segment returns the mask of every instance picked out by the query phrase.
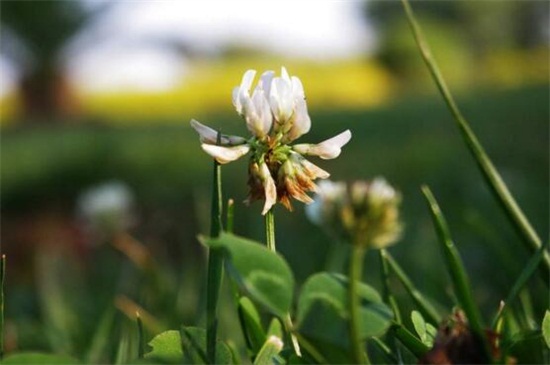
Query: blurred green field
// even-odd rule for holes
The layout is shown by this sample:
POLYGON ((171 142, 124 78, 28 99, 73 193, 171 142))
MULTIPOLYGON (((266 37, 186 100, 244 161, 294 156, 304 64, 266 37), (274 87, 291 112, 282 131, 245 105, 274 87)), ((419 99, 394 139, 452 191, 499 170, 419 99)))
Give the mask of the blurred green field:
MULTIPOLYGON (((348 128, 354 136, 338 159, 330 161, 312 161, 331 172, 333 180, 350 180, 384 176, 403 193, 403 218, 406 227, 403 238, 391 251, 422 291, 448 307, 451 303, 447 278, 435 242, 435 233, 419 188, 421 184, 428 184, 438 198, 473 281, 477 301, 485 313, 493 312, 526 262, 528 256, 491 196, 465 147, 443 102, 435 96, 407 96, 381 108, 362 111, 332 110, 311 110, 313 130, 301 139, 305 142, 318 142, 348 128)), ((127 127, 106 126, 100 119, 81 125, 57 125, 2 129, 1 162, 2 227, 4 234, 15 228, 17 220, 43 210, 53 206, 71 215, 76 197, 86 187, 107 180, 117 179, 126 182, 135 192, 138 205, 138 225, 133 233, 151 248, 158 260, 180 273, 188 267, 204 269, 196 258, 202 251, 194 237, 201 232, 206 232, 209 212, 211 159, 200 150, 198 138, 185 119, 179 124, 127 127)), ((459 105, 523 209, 543 239, 548 238, 549 220, 549 85, 537 85, 507 90, 480 90, 458 98, 459 105)), ((276 210, 278 248, 290 263, 298 281, 325 267, 331 247, 329 238, 306 220, 301 204, 295 203, 295 212, 289 213, 279 206, 276 210)), ((263 241, 263 221, 258 203, 248 210, 241 202, 246 197, 246 161, 240 161, 223 167, 224 195, 236 199, 236 233, 263 241)), ((211 114, 200 120, 231 134, 245 134, 245 126, 236 115, 211 114)), ((7 317, 24 317, 27 306, 17 306, 23 297, 8 294, 7 317)), ((378 281, 377 259, 373 256, 368 258, 366 281, 376 285, 378 281)), ((540 314, 549 304, 542 288, 540 296, 532 299, 535 311, 540 314)), ((4 235, 2 242, 6 252, 17 251, 17 247, 4 235)), ((191 322, 199 320, 193 310, 183 314, 191 322)), ((20 289, 7 287, 15 294, 20 289)), ((15 284, 18 279, 7 276, 15 284)))

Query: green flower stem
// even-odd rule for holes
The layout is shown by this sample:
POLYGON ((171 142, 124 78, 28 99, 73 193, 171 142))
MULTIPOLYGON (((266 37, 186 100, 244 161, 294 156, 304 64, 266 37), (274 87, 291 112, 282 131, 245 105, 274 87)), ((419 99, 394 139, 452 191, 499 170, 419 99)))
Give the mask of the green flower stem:
POLYGON ((2 359, 4 352, 4 339, 3 335, 4 331, 4 287, 5 275, 6 261, 6 257, 3 253, 0 259, 0 359, 2 359))
POLYGON ((266 237, 266 242, 267 246, 271 251, 276 252, 275 237, 275 226, 273 208, 272 208, 266 213, 265 217, 266 237))
MULTIPOLYGON (((275 232, 275 224, 273 208, 271 208, 265 215, 266 240, 266 244, 269 250, 276 253, 275 232)), ((287 331, 290 335, 293 348, 296 355, 301 356, 300 346, 298 340, 293 332, 292 333, 293 326, 290 314, 287 314, 286 318, 282 319, 287 331)))
MULTIPOLYGON (((210 250, 208 260, 207 291, 206 305, 207 329, 207 340, 206 345, 208 364, 214 364, 216 357, 216 349, 217 327, 218 323, 217 314, 218 301, 223 277, 223 254, 218 250, 210 250)), ((221 166, 217 161, 213 162, 213 184, 211 214, 211 220, 210 237, 218 237, 222 229, 222 203, 221 166)), ((218 145, 222 134, 218 132, 218 145)))
POLYGON ((413 300, 421 314, 432 324, 437 327, 441 321, 441 317, 437 311, 425 297, 421 294, 401 267, 389 252, 382 249, 381 253, 385 261, 397 277, 413 300))
POLYGON ((360 303, 358 293, 358 286, 361 281, 363 268, 363 263, 366 250, 363 246, 356 244, 353 248, 350 259, 349 274, 348 301, 350 317, 349 326, 349 335, 352 351, 353 359, 356 364, 368 364, 368 358, 366 355, 363 342, 360 336, 360 303))
MULTIPOLYGON (((431 75, 435 82, 455 121, 470 152, 474 158, 487 184, 508 218, 518 233, 528 250, 533 254, 542 246, 542 241, 511 194, 503 180, 468 123, 459 110, 433 57, 429 46, 415 17, 408 0, 401 0, 417 45, 431 75)), ((550 254, 545 249, 542 263, 539 267, 543 279, 548 287, 550 280, 550 254)))

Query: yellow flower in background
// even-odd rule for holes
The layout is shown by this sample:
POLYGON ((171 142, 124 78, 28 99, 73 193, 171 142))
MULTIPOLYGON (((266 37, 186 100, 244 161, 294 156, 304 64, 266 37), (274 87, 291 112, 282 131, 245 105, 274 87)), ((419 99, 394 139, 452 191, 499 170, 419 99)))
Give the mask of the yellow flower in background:
POLYGON ((317 156, 323 159, 332 159, 338 157, 342 148, 351 138, 351 132, 347 130, 319 144, 297 144, 293 146, 290 143, 307 133, 311 127, 303 86, 299 78, 290 75, 283 66, 279 77, 272 70, 263 73, 252 92, 252 87, 256 73, 255 69, 246 71, 239 86, 233 89, 233 104, 238 114, 245 120, 247 128, 253 136, 248 139, 237 136, 221 135, 219 146, 216 142, 218 133, 213 129, 206 126, 195 120, 190 123, 199 134, 202 149, 222 164, 229 163, 251 152, 248 183, 250 189, 247 201, 265 200, 262 214, 266 214, 278 201, 292 211, 290 197, 308 204, 314 202, 306 193, 315 191, 317 187, 313 181, 318 178, 325 179, 329 177, 329 173, 305 159, 303 155, 317 156))

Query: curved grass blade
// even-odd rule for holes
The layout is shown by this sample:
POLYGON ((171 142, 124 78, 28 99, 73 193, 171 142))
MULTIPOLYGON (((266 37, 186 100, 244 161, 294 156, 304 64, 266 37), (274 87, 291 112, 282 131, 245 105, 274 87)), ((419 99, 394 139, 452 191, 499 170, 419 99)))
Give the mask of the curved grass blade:
MULTIPOLYGON (((509 190, 468 123, 460 112, 432 55, 430 48, 414 15, 408 0, 402 0, 403 5, 415 40, 425 63, 452 115, 470 152, 474 158, 487 184, 506 215, 522 239, 527 249, 533 254, 542 246, 542 241, 511 194, 509 190)), ((546 249, 540 268, 543 279, 548 286, 550 279, 550 255, 546 249)))
POLYGON ((532 276, 538 266, 540 262, 543 258, 544 253, 547 249, 548 243, 539 248, 536 252, 531 258, 526 265, 519 275, 506 298, 504 301, 504 306, 497 313, 494 319, 492 324, 492 328, 495 329, 500 320, 507 309, 515 299, 518 295, 521 290, 532 276))
POLYGON ((436 326, 441 322, 441 317, 437 311, 415 286, 407 275, 390 253, 386 250, 382 250, 381 252, 385 260, 404 287, 407 292, 411 297, 426 320, 436 326))
POLYGON ((447 268, 452 280, 455 293, 459 302, 467 317, 473 334, 482 343, 486 345, 481 347, 483 347, 485 354, 487 360, 491 359, 481 321, 481 316, 473 298, 471 287, 460 256, 458 251, 452 240, 448 226, 446 221, 433 194, 427 186, 423 186, 422 191, 427 201, 434 225, 438 234, 447 268))
POLYGON ((419 359, 423 357, 430 349, 424 344, 415 336, 403 326, 396 323, 389 329, 399 341, 415 356, 419 359))

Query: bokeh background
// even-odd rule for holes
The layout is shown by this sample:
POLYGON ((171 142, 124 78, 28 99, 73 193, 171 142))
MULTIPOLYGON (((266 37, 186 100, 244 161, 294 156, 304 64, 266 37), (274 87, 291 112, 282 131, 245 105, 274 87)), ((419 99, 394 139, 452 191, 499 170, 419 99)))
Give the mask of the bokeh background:
MULTIPOLYGON (((529 257, 487 190, 418 54, 399 2, 387 1, 39 1, 3 1, 0 5, 1 247, 7 258, 6 349, 49 350, 82 355, 90 346, 100 318, 107 318, 114 302, 118 311, 131 315, 138 304, 148 317, 148 331, 203 323, 205 252, 195 235, 208 232, 212 160, 200 150, 198 139, 188 122, 192 117, 231 134, 244 134, 247 130, 231 105, 231 92, 247 69, 278 69, 283 65, 304 83, 313 127, 303 142, 317 142, 349 128, 354 136, 337 160, 317 162, 337 180, 353 180, 384 176, 403 193, 402 213, 406 228, 402 240, 391 250, 418 286, 448 311, 452 298, 433 229, 419 187, 429 183, 440 202, 473 281, 476 297, 485 314, 493 313, 529 257)), ((548 239, 549 211, 549 3, 545 1, 414 1, 413 5, 444 74, 464 113, 542 239, 548 239)), ((276 208, 278 248, 291 265, 299 284, 313 273, 335 264, 333 258, 347 251, 307 220, 301 203, 292 213, 276 208)), ((235 199, 236 233, 263 241, 263 225, 259 203, 249 208, 241 204, 246 195, 246 160, 223 167, 224 197, 235 199)), ((535 296, 522 298, 537 314, 548 306, 545 288, 534 279, 535 296)), ((378 286, 377 258, 369 255, 365 280, 378 286)), ((221 326, 222 337, 234 332, 235 318, 226 315, 221 326)), ((127 327, 118 316, 114 336, 127 327)), ((399 296, 403 306, 409 305, 405 295, 399 296)))

